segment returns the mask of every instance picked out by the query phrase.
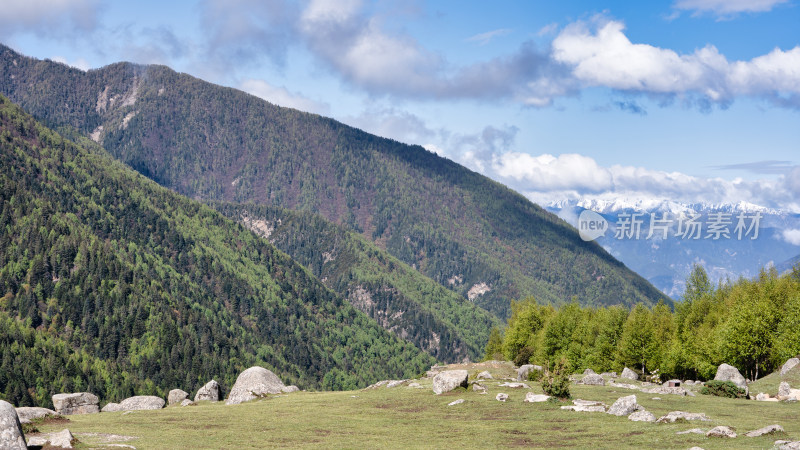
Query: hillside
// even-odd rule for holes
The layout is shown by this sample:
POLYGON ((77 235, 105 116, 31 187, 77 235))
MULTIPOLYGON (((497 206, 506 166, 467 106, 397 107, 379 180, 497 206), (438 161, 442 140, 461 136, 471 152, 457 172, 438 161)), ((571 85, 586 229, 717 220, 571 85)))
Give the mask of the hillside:
POLYGON ((0 91, 44 122, 55 127, 71 126, 101 143, 115 157, 164 186, 193 198, 221 201, 252 202, 312 212, 357 231, 399 259, 448 288, 502 318, 509 314, 509 300, 533 295, 543 303, 563 304, 575 296, 583 305, 654 304, 665 296, 594 243, 583 242, 572 227, 506 187, 419 147, 380 138, 326 118, 276 106, 234 89, 216 86, 162 66, 141 66, 121 62, 88 73, 56 63, 25 57, 0 46, 0 91))
POLYGON ((359 235, 325 220, 318 215, 261 205, 247 204, 216 203, 212 205, 229 218, 236 220, 265 238, 308 269, 327 286, 393 333, 413 343, 442 361, 459 361, 467 357, 476 360, 482 358, 491 327, 500 325, 500 321, 489 313, 409 267, 359 235))
POLYGON ((304 388, 340 389, 364 386, 379 379, 409 377, 426 369, 435 359, 406 342, 397 339, 320 283, 310 272, 261 238, 203 204, 183 198, 132 171, 91 142, 74 143, 46 128, 0 95, 0 292, 0 394, 15 405, 48 405, 53 393, 89 390, 112 402, 137 393, 163 395, 177 385, 191 392, 213 377, 228 387, 243 369, 257 363, 271 368, 285 380, 304 388))

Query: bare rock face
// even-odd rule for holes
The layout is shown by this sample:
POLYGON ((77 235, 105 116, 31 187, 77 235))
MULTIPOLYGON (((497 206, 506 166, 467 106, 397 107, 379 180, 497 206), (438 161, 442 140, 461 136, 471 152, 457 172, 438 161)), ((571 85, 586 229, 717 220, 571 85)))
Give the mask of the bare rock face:
POLYGON ((610 407, 607 413, 618 416, 628 416, 638 410, 639 406, 635 395, 631 395, 629 396, 621 397, 610 407))
POLYGON ((219 401, 219 385, 215 380, 211 380, 198 390, 195 396, 194 400, 195 402, 202 401, 212 401, 214 402, 219 401))
POLYGON ((243 371, 238 377, 226 401, 227 405, 238 404, 260 398, 268 394, 278 394, 290 391, 277 376, 269 370, 258 366, 254 366, 243 371))
POLYGON ((745 379, 736 368, 730 365, 726 364, 721 364, 718 368, 714 381, 729 381, 734 383, 738 387, 747 390, 747 384, 745 379))
POLYGON ((54 406, 56 412, 61 415, 82 414, 99 413, 99 399, 96 395, 85 392, 81 393, 73 393, 67 394, 65 393, 53 395, 52 399, 54 406))
POLYGON ((781 375, 785 375, 796 366, 800 363, 800 358, 795 357, 788 360, 787 360, 781 368, 780 373, 781 375))
POLYGON ((656 418, 654 414, 648 411, 642 409, 631 414, 627 417, 631 421, 656 422, 656 418))
POLYGON ((434 377, 433 382, 433 392, 438 395, 447 392, 451 391, 459 387, 468 388, 468 370, 449 370, 441 372, 434 377))
POLYGON ((634 380, 638 380, 639 378, 638 374, 637 374, 629 368, 625 367, 621 374, 620 378, 624 378, 634 380))
POLYGON ((167 403, 170 407, 175 404, 180 404, 181 402, 189 397, 188 393, 180 389, 172 389, 168 394, 168 399, 167 403))
POLYGON ((15 409, 21 423, 25 424, 30 422, 31 420, 48 417, 57 415, 55 411, 46 408, 36 407, 19 407, 15 409))
POLYGON ((12 450, 27 450, 27 444, 22 430, 22 426, 15 408, 10 403, 0 400, 0 448, 12 450))
POLYGON ((707 437, 716 437, 733 438, 738 437, 734 430, 729 427, 725 426, 717 426, 708 431, 706 434, 707 437))
POLYGON ((746 433, 745 436, 750 437, 759 437, 767 434, 778 433, 783 433, 784 431, 783 426, 776 424, 774 424, 755 430, 746 433))

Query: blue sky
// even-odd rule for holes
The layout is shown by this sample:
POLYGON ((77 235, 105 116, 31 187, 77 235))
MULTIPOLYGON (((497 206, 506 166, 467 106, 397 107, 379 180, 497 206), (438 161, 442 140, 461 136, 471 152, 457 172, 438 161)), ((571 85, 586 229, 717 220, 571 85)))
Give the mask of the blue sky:
POLYGON ((119 61, 165 64, 208 81, 244 90, 278 104, 322 114, 380 135, 423 146, 493 178, 542 203, 562 199, 600 198, 663 199, 681 202, 746 202, 800 213, 800 0, 679 0, 662 2, 518 1, 501 2, 314 0, 304 2, 242 0, 103 2, 95 0, 4 0, 0 13, 0 41, 29 56, 54 59, 86 70, 119 61))

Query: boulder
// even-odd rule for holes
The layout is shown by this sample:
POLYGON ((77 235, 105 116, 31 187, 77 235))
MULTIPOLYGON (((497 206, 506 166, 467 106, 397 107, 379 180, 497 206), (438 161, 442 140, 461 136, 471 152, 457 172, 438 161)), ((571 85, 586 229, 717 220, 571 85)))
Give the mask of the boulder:
POLYGON ((476 378, 479 379, 493 379, 493 377, 490 372, 486 371, 483 371, 478 374, 476 378))
POLYGON ((535 394, 532 392, 527 392, 526 395, 525 399, 522 401, 531 403, 544 402, 550 399, 551 397, 547 395, 541 394, 535 394))
POLYGON ((625 367, 622 372, 620 378, 625 378, 633 380, 638 380, 639 378, 638 374, 637 374, 629 368, 625 367))
POLYGON ((486 387, 480 384, 476 383, 475 382, 472 386, 472 390, 481 394, 485 394, 488 392, 487 391, 486 387))
POLYGON ((607 413, 618 416, 628 416, 639 409, 635 395, 631 395, 629 396, 621 397, 608 409, 607 413))
POLYGON ((800 358, 795 357, 790 359, 785 362, 780 371, 780 375, 785 375, 796 366, 800 363, 800 358))
POLYGON ((286 386, 283 392, 286 393, 290 393, 299 391, 299 388, 295 385, 288 385, 290 386, 286 386))
POLYGON ((569 410, 581 412, 606 412, 607 407, 604 403, 597 401, 590 401, 578 399, 573 400, 573 406, 562 406, 561 409, 564 410, 569 410))
POLYGON ((796 450, 800 449, 800 441, 779 440, 775 440, 773 448, 780 450, 796 450))
POLYGON ((438 395, 447 392, 451 391, 459 387, 468 387, 468 371, 464 370, 449 370, 441 372, 434 377, 433 382, 433 392, 438 395))
POLYGON ((457 405, 463 403, 464 403, 465 400, 463 399, 458 399, 454 401, 449 403, 448 406, 452 406, 457 405))
POLYGON ((101 410, 101 412, 115 412, 122 411, 122 409, 119 403, 110 402, 104 406, 101 410))
POLYGON ((703 413, 689 413, 681 411, 673 411, 662 417, 657 420, 658 423, 673 423, 676 421, 681 419, 689 421, 699 420, 700 421, 711 421, 711 419, 703 413))
POLYGON ((534 371, 541 371, 543 370, 542 366, 529 364, 521 365, 517 370, 517 381, 528 381, 530 373, 534 371))
POLYGON ((496 400, 498 401, 505 402, 507 401, 509 396, 507 394, 503 393, 498 393, 496 396, 496 400))
MULTIPOLYGON (((410 380, 391 380, 387 383, 386 384, 386 388, 393 388, 399 386, 400 386, 410 380)), ((287 392, 290 388, 288 387, 284 387, 283 392, 287 392)), ((297 386, 291 386, 295 389, 290 392, 293 392, 297 390, 297 386)))
POLYGON ((22 424, 28 423, 32 420, 54 416, 56 415, 56 412, 50 409, 38 407, 17 407, 16 411, 20 421, 22 424))
POLYGON ((73 448, 72 445, 76 440, 72 433, 67 429, 65 429, 60 432, 55 433, 51 433, 48 440, 49 442, 49 446, 55 447, 68 448, 73 448))
POLYGON ((736 368, 730 365, 726 364, 721 364, 718 368, 714 380, 717 381, 730 381, 740 388, 747 390, 747 384, 745 379, 736 368))
POLYGON ((121 411, 147 410, 155 410, 164 408, 165 403, 164 399, 154 396, 135 396, 124 399, 119 405, 121 411))
POLYGON ((181 401, 180 404, 181 407, 191 406, 195 406, 198 404, 188 398, 181 401))
POLYGON ((706 437, 716 437, 733 438, 738 437, 734 430, 729 427, 725 426, 716 426, 710 430, 706 433, 706 437))
POLYGON ((170 391, 169 390, 167 404, 170 406, 181 403, 181 402, 189 397, 188 393, 180 389, 174 389, 170 391))
POLYGON ((500 387, 519 388, 530 389, 530 386, 524 383, 518 382, 505 382, 498 385, 500 387))
MULTIPOLYGON (((605 386, 605 380, 599 375, 595 373, 591 373, 584 376, 578 383, 579 384, 599 386, 605 386)), ((588 372, 592 369, 587 369, 588 372)))
POLYGON ((631 421, 655 422, 656 418, 654 414, 648 411, 642 409, 638 411, 634 412, 627 417, 631 421))
POLYGON ((66 393, 56 394, 52 396, 52 400, 56 413, 63 415, 82 414, 99 413, 99 399, 96 395, 85 392, 81 393, 66 393))
POLYGON ((0 449, 18 450, 27 450, 27 445, 18 415, 13 405, 5 401, 0 400, 0 449))
POLYGON ((695 396, 683 387, 665 387, 661 386, 653 388, 645 389, 641 391, 645 393, 656 394, 666 394, 688 396, 686 395, 695 396))
POLYGON ((788 397, 790 393, 791 388, 788 382, 781 382, 779 386, 779 387, 777 395, 779 397, 788 397))
POLYGON ((778 433, 784 433, 784 430, 782 426, 777 424, 774 424, 755 430, 746 433, 745 436, 750 437, 759 437, 767 434, 778 433))
POLYGON ((283 383, 274 373, 267 369, 258 366, 254 366, 243 371, 238 377, 230 393, 226 402, 227 405, 238 404, 264 397, 269 394, 278 394, 287 392, 288 388, 283 383))
POLYGON ((219 401, 220 395, 219 388, 219 384, 213 379, 207 383, 199 389, 194 398, 194 402, 203 401, 210 401, 214 402, 219 401))

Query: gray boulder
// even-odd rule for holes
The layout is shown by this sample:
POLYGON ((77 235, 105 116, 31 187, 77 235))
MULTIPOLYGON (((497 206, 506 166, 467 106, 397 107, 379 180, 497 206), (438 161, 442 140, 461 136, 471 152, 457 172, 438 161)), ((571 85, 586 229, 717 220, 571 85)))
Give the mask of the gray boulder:
POLYGON ((111 412, 115 412, 122 411, 121 407, 119 403, 110 402, 104 406, 100 411, 106 413, 111 412))
POLYGON ((695 396, 683 387, 666 387, 660 386, 655 388, 643 389, 642 392, 647 393, 664 395, 665 394, 688 396, 686 395, 695 396))
POLYGON ((180 404, 183 400, 188 398, 190 394, 180 389, 172 389, 168 394, 168 399, 167 403, 170 407, 175 404, 180 404))
POLYGON ((213 379, 201 387, 195 395, 194 402, 203 401, 210 401, 214 402, 219 401, 219 384, 213 379))
POLYGON ((604 403, 597 401, 591 401, 585 400, 577 399, 573 401, 573 406, 562 406, 561 409, 564 410, 570 410, 580 412, 606 412, 607 407, 604 403))
POLYGON ((508 394, 502 393, 498 393, 496 396, 496 400, 501 402, 505 402, 507 401, 509 397, 508 394))
POLYGON ((535 403, 540 402, 544 402, 550 399, 551 397, 547 395, 541 394, 535 394, 532 392, 527 392, 525 398, 522 402, 535 403))
POLYGON ((472 386, 472 390, 481 394, 485 394, 488 392, 487 391, 486 387, 478 383, 474 383, 472 386))
POLYGON ((726 364, 721 364, 718 368, 714 380, 717 381, 728 381, 732 382, 737 386, 742 389, 747 390, 747 384, 745 379, 736 368, 730 365, 726 364))
POLYGON ((788 382, 781 382, 779 386, 778 392, 777 395, 779 397, 788 397, 790 394, 791 388, 788 382))
POLYGON ((767 434, 778 433, 784 433, 784 430, 782 426, 777 424, 774 424, 755 430, 746 433, 745 436, 750 437, 759 437, 767 434))
POLYGON ((52 400, 56 413, 63 415, 82 414, 99 413, 99 399, 96 395, 85 392, 81 393, 66 393, 56 394, 52 396, 52 400))
POLYGON ((677 420, 681 419, 689 421, 699 420, 700 421, 710 421, 711 419, 703 413, 689 413, 681 411, 673 411, 658 419, 656 423, 673 423, 677 420))
POLYGON ((243 371, 238 377, 226 401, 227 405, 239 404, 245 402, 261 398, 269 394, 278 394, 287 392, 288 388, 283 383, 274 373, 267 369, 258 366, 254 366, 243 371))
POLYGON ((589 368, 588 368, 584 370, 583 375, 597 375, 596 372, 589 368))
POLYGON ((621 397, 610 407, 607 413, 618 416, 628 416, 633 413, 639 409, 635 395, 631 395, 629 396, 621 397))
POLYGON ((500 387, 519 388, 530 389, 530 386, 524 383, 518 382, 505 382, 498 385, 500 387))
POLYGON ((800 358, 795 357, 788 360, 787 360, 781 368, 780 373, 781 375, 785 375, 796 366, 800 363, 800 358))
POLYGON ((642 409, 638 411, 634 412, 628 416, 628 419, 632 421, 655 422, 656 418, 654 414, 648 411, 642 409))
MULTIPOLYGON (((595 373, 591 373, 584 376, 578 383, 579 384, 599 386, 605 386, 605 380, 599 375, 595 373)), ((591 371, 591 369, 587 369, 587 371, 591 371)))
POLYGON ((468 370, 449 370, 441 372, 434 377, 433 382, 433 392, 438 395, 447 392, 451 391, 459 387, 468 388, 468 370))
POLYGON ((517 381, 528 381, 530 373, 534 371, 541 371, 543 370, 542 366, 529 364, 521 365, 517 370, 517 381))
POLYGON ((729 427, 725 426, 716 426, 710 430, 706 433, 706 437, 716 437, 733 438, 738 437, 734 430, 729 427))
POLYGON ((27 444, 22 430, 22 426, 15 408, 8 402, 0 400, 0 449, 18 450, 27 450, 27 444))
POLYGON ((198 404, 191 400, 187 398, 188 399, 185 399, 180 402, 180 406, 184 407, 189 406, 195 406, 198 404))
POLYGON ((773 448, 780 450, 796 450, 800 449, 800 441, 779 440, 775 440, 773 448))
POLYGON ((639 378, 638 374, 637 374, 629 368, 625 367, 621 374, 620 378, 625 378, 633 380, 638 380, 639 378))
POLYGON ((73 448, 72 445, 76 440, 72 433, 67 429, 65 429, 60 432, 55 433, 51 433, 48 440, 50 446, 54 447, 69 448, 73 448))
POLYGON ((21 423, 24 424, 36 419, 44 418, 56 415, 56 412, 50 409, 38 407, 19 407, 15 409, 21 423))
POLYGON ((493 379, 493 377, 490 372, 486 371, 483 371, 478 374, 476 378, 480 380, 481 379, 493 379))
POLYGON ((154 396, 133 396, 135 397, 126 398, 119 404, 120 410, 124 411, 145 410, 155 410, 164 408, 165 403, 164 399, 154 396))

